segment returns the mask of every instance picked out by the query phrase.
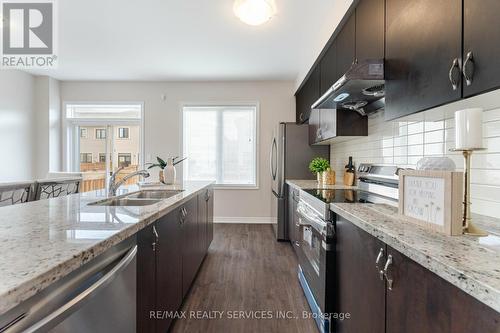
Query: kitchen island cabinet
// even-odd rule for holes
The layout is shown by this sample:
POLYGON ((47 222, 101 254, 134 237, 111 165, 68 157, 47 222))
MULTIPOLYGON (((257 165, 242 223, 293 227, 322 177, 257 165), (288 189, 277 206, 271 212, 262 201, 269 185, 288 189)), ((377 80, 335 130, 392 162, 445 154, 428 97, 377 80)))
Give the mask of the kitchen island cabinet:
POLYGON ((166 332, 172 324, 174 318, 164 315, 168 312, 175 313, 181 306, 183 300, 187 295, 206 254, 213 237, 213 192, 212 188, 207 188, 183 204, 138 233, 138 269, 137 332, 166 332), (161 314, 157 315, 158 310, 161 314))

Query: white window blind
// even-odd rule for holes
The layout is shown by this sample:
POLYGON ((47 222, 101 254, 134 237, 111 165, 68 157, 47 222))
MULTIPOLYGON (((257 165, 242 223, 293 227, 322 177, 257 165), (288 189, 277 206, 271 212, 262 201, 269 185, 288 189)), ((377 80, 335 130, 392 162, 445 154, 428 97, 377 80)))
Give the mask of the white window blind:
POLYGON ((183 108, 183 153, 189 158, 184 162, 184 180, 215 180, 217 185, 243 187, 257 187, 257 148, 256 144, 257 122, 257 105, 247 106, 192 106, 183 108))

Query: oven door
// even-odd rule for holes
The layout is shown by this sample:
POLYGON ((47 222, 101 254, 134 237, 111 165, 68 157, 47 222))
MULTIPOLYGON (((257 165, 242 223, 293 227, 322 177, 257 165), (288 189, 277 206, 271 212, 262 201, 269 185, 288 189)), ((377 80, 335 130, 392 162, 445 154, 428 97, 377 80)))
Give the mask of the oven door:
POLYGON ((332 247, 329 241, 333 236, 333 225, 329 222, 324 221, 310 206, 300 200, 297 206, 298 223, 298 235, 297 239, 299 248, 298 255, 299 264, 309 288, 322 312, 325 312, 326 271, 327 256, 332 247))

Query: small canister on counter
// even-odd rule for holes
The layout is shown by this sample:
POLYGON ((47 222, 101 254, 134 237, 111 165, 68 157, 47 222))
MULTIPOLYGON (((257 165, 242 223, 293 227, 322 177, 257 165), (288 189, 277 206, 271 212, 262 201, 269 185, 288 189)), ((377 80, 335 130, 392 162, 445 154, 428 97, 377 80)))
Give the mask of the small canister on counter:
POLYGON ((325 185, 335 185, 336 183, 336 176, 335 171, 328 168, 327 170, 322 173, 322 184, 325 185))

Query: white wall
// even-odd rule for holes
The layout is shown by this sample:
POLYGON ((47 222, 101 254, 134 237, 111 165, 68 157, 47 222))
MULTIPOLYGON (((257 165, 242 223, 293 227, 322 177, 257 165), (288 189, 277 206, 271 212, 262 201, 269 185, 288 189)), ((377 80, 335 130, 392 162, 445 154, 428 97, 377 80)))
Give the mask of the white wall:
POLYGON ((37 76, 35 79, 35 113, 36 124, 34 133, 35 137, 36 162, 35 167, 35 178, 46 178, 48 171, 61 171, 61 116, 59 92, 59 81, 46 76, 37 76))
POLYGON ((145 159, 161 156, 176 155, 180 153, 181 131, 180 109, 182 103, 200 103, 249 102, 258 101, 260 105, 259 143, 259 190, 217 190, 215 196, 215 215, 219 220, 229 221, 238 220, 246 222, 269 222, 275 214, 271 208, 271 185, 268 173, 269 143, 272 138, 272 128, 280 121, 294 121, 294 112, 295 108, 293 95, 294 81, 268 81, 264 82, 152 82, 61 82, 61 101, 143 101, 145 106, 145 159), (164 93, 167 100, 161 100, 164 93))
POLYGON ((298 88, 309 71, 333 33, 349 8, 353 2, 353 0, 335 0, 333 4, 333 9, 329 20, 325 20, 321 22, 317 22, 317 29, 314 35, 309 37, 314 40, 314 47, 309 47, 306 49, 301 49, 297 51, 305 54, 305 55, 309 60, 304 68, 300 68, 298 75, 295 82, 295 87, 294 91, 298 88))
POLYGON ((395 164, 402 167, 415 168, 418 161, 425 156, 447 156, 454 160, 459 170, 463 170, 463 158, 460 153, 448 152, 455 146, 454 111, 470 107, 482 107, 485 111, 483 115, 483 145, 489 150, 474 153, 472 157, 471 190, 472 212, 500 218, 500 90, 492 92, 423 112, 391 122, 384 122, 382 112, 369 117, 369 136, 354 139, 331 145, 331 166, 336 170, 338 178, 342 176, 348 157, 352 155, 356 164, 367 162, 382 164, 395 164))
POLYGON ((34 174, 35 153, 34 144, 35 117, 34 104, 35 78, 31 75, 20 71, 8 70, 2 70, 0 73, 0 182, 7 181, 29 180, 33 178, 34 174))

